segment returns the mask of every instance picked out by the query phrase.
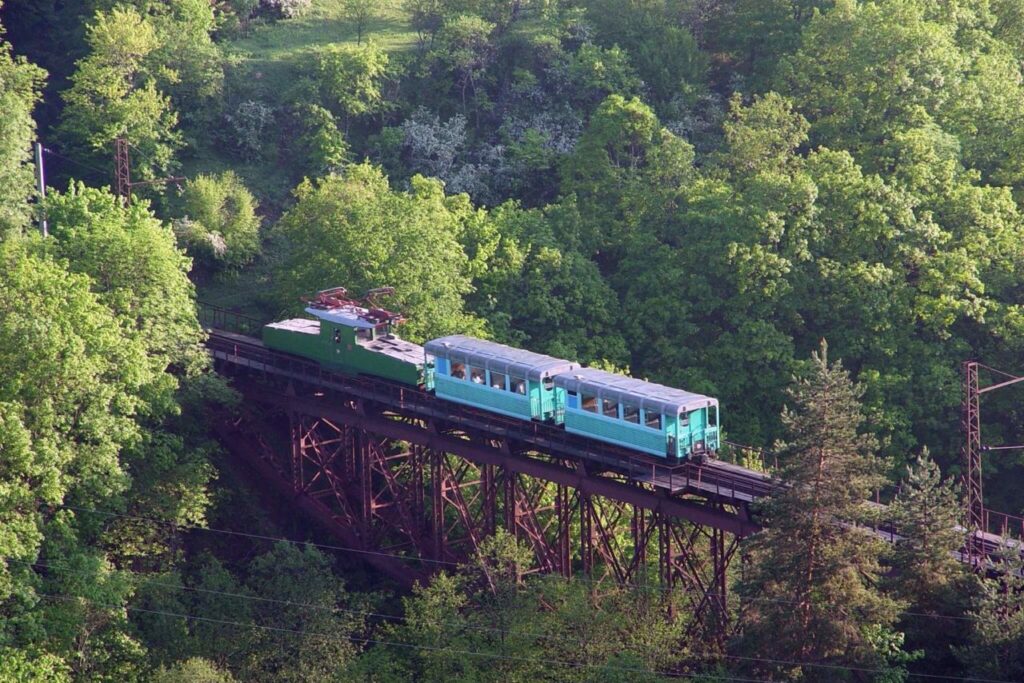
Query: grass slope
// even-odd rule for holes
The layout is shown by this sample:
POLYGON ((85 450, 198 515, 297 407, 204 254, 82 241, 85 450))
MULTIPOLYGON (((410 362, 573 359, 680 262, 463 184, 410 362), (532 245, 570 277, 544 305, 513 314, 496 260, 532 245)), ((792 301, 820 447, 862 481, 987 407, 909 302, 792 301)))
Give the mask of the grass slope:
MULTIPOLYGON (((221 44, 229 61, 228 88, 235 101, 249 99, 261 101, 283 112, 296 103, 296 88, 311 65, 316 51, 329 46, 357 43, 355 26, 344 17, 343 0, 314 0, 309 10, 300 17, 252 26, 246 35, 221 44)), ((259 199, 264 210, 273 218, 288 201, 294 180, 277 162, 275 149, 266 149, 263 159, 252 162, 243 162, 210 135, 194 140, 187 157, 183 159, 184 175, 191 178, 200 173, 214 173, 230 169, 238 173, 259 199)), ((411 27, 400 0, 380 0, 376 13, 367 26, 362 39, 374 41, 392 53, 413 49, 416 43, 416 34, 411 27)))
MULTIPOLYGON (((248 35, 225 45, 228 54, 242 61, 242 66, 263 82, 268 92, 284 94, 311 59, 316 50, 323 47, 357 42, 355 26, 344 17, 343 0, 315 0, 309 11, 299 18, 254 27, 248 35)), ((378 5, 378 10, 365 31, 364 40, 371 39, 391 52, 406 50, 415 45, 416 35, 409 25, 408 17, 399 0, 382 0, 378 5)))
MULTIPOLYGON (((231 87, 240 88, 248 99, 258 99, 282 111, 294 104, 295 86, 308 68, 317 50, 331 45, 356 44, 356 27, 344 17, 343 0, 314 0, 310 10, 298 18, 253 26, 245 35, 222 44, 229 61, 231 87)), ((289 201, 293 180, 276 160, 277 150, 267 149, 262 160, 243 163, 209 136, 194 141, 190 156, 183 160, 185 175, 189 177, 232 169, 239 175, 261 203, 261 213, 273 221, 289 201)), ((272 319, 276 314, 273 303, 261 294, 271 290, 271 264, 262 259, 237 273, 222 274, 208 278, 199 277, 199 299, 264 319, 272 319)), ((363 39, 374 41, 393 53, 415 48, 416 38, 400 0, 380 0, 376 14, 365 30, 363 39)), ((265 249, 273 250, 273 245, 265 245, 265 249)))

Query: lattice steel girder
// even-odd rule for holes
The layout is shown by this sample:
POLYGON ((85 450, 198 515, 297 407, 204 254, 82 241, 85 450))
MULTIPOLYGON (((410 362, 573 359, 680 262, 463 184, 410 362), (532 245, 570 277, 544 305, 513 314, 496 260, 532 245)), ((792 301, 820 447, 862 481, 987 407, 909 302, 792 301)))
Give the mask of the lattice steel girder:
POLYGON ((273 404, 287 411, 333 419, 378 435, 417 444, 437 452, 453 453, 483 465, 493 465, 575 489, 584 495, 599 496, 631 504, 670 517, 685 519, 693 523, 714 528, 743 538, 757 531, 760 527, 736 514, 712 506, 675 498, 644 488, 603 476, 589 474, 581 470, 571 469, 524 455, 510 453, 494 447, 473 443, 468 440, 439 433, 436 429, 424 428, 389 418, 356 411, 315 399, 282 395, 276 392, 261 391, 255 398, 273 404))
POLYGON ((354 528, 345 524, 330 507, 321 501, 306 495, 296 495, 287 469, 280 466, 280 460, 265 442, 239 426, 225 421, 216 421, 215 429, 221 441, 231 452, 254 468, 263 482, 275 488, 283 498, 292 502, 300 512, 315 520, 344 545, 357 551, 368 551, 360 556, 364 561, 402 584, 410 587, 417 582, 424 582, 430 573, 418 568, 412 563, 389 554, 374 552, 375 548, 365 546, 364 541, 354 528))

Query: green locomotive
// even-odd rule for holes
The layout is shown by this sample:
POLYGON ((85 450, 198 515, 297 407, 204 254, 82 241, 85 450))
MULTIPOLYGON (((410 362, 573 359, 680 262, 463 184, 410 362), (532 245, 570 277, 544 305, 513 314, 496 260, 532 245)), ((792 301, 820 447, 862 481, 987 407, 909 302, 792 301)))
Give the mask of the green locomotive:
MULTIPOLYGON (((265 325, 262 334, 263 344, 269 348, 313 359, 325 367, 356 375, 362 374, 375 376, 415 386, 424 384, 424 348, 397 337, 393 330, 403 320, 400 315, 375 306, 365 307, 349 297, 345 288, 339 287, 318 292, 304 310, 316 319, 294 318, 265 325)), ((375 296, 391 293, 389 287, 368 292, 367 298, 371 303, 375 296)))

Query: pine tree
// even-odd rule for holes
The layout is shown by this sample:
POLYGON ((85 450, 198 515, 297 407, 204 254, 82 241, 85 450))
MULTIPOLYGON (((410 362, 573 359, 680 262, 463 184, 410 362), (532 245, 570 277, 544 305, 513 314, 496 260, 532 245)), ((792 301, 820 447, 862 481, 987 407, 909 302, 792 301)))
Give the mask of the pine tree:
POLYGON ((998 554, 994 570, 997 575, 981 582, 973 609, 968 614, 971 626, 967 646, 953 648, 956 656, 973 675, 1003 680, 1024 680, 1024 563, 1021 559, 1019 545, 1006 543, 998 554))
POLYGON ((878 445, 872 436, 859 432, 863 419, 859 398, 862 393, 839 363, 829 364, 825 342, 812 357, 810 373, 796 381, 787 394, 794 407, 783 410, 782 419, 791 441, 777 445, 785 486, 763 506, 764 530, 750 540, 750 568, 739 590, 745 599, 744 632, 736 645, 743 655, 758 659, 751 668, 770 677, 812 680, 835 680, 842 677, 842 668, 875 669, 888 666, 893 653, 899 659, 902 635, 891 631, 900 606, 878 591, 882 542, 870 532, 866 499, 884 480, 874 451, 878 445))
POLYGON ((963 641, 965 629, 971 622, 956 618, 964 613, 975 582, 953 554, 963 546, 964 532, 957 529, 961 508, 957 490, 952 480, 943 481, 939 468, 926 449, 907 470, 900 492, 890 508, 900 537, 892 552, 892 564, 895 571, 889 586, 898 598, 911 605, 901 624, 907 633, 908 647, 922 649, 925 654, 919 670, 938 673, 950 670, 951 645, 963 641))

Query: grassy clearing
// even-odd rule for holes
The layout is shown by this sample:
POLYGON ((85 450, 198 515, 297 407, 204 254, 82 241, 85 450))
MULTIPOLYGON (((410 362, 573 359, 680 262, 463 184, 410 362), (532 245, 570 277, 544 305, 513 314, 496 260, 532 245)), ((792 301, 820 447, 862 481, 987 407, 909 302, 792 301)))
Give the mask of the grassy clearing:
MULTIPOLYGON (((257 99, 282 110, 296 103, 296 85, 309 67, 317 50, 332 45, 354 44, 356 40, 355 26, 344 17, 342 0, 314 0, 309 12, 297 18, 252 26, 247 35, 221 44, 230 63, 229 74, 230 88, 238 94, 244 93, 243 99, 257 99)), ((288 203, 293 181, 276 161, 277 150, 267 148, 264 159, 250 163, 244 162, 223 149, 213 136, 200 136, 183 159, 184 172, 189 178, 200 173, 215 173, 231 168, 242 177, 273 218, 278 209, 288 203)), ((364 31, 364 40, 373 40, 392 53, 415 48, 416 38, 400 0, 381 0, 376 14, 364 31)))
MULTIPOLYGON (((344 17, 342 0, 314 0, 310 10, 301 17, 251 27, 246 35, 221 44, 231 64, 229 78, 235 81, 234 87, 281 110, 294 104, 295 86, 311 63, 316 50, 333 45, 356 44, 356 27, 344 17)), ((267 149, 262 160, 250 163, 243 162, 221 147, 212 136, 201 136, 183 160, 183 169, 187 177, 233 169, 257 197, 268 223, 274 220, 288 203, 294 180, 277 160, 277 149, 267 149)), ((204 278, 198 283, 200 299, 265 319, 273 317, 273 304, 260 295, 271 288, 269 264, 262 260, 236 273, 204 278)), ((363 39, 375 41, 392 54, 415 48, 416 38, 400 0, 381 0, 376 15, 365 29, 363 39)))
MULTIPOLYGON (((268 92, 282 94, 286 92, 319 48, 356 42, 355 26, 345 19, 341 0, 315 0, 307 13, 299 18, 253 27, 248 35, 225 46, 229 55, 240 60, 241 65, 252 77, 261 81, 268 92)), ((416 35, 409 25, 408 17, 399 0, 383 0, 379 3, 377 15, 370 21, 363 39, 372 39, 390 52, 404 51, 415 46, 416 35)))

